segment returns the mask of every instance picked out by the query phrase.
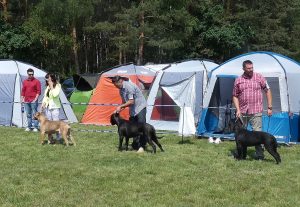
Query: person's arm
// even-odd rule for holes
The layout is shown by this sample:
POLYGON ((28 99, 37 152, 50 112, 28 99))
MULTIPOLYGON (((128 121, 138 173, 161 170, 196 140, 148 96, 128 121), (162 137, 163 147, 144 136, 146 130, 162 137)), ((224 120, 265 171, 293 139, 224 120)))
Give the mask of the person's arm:
POLYGON ((232 95, 232 100, 234 105, 236 109, 236 118, 241 117, 240 105, 238 97, 240 95, 239 90, 238 79, 236 79, 234 83, 234 85, 232 95))
POLYGON ((267 105, 268 107, 267 112, 268 116, 271 116, 272 114, 272 94, 271 89, 268 89, 266 93, 267 101, 267 105))
POLYGON ((48 99, 47 94, 48 89, 49 91, 49 86, 47 86, 44 92, 44 96, 42 102, 42 107, 41 105, 42 110, 44 110, 48 104, 49 100, 48 102, 49 97, 48 99))
POLYGON ((127 107, 128 107, 134 104, 134 99, 129 99, 128 101, 122 104, 116 108, 116 113, 118 113, 127 107))
POLYGON ((50 89, 49 97, 55 97, 59 96, 59 94, 61 89, 61 85, 60 84, 56 84, 55 89, 52 84, 52 88, 49 83, 50 89))
POLYGON ((232 99, 234 104, 234 105, 236 108, 236 117, 240 117, 241 115, 240 106, 239 105, 239 101, 237 97, 235 96, 234 95, 232 99))
MULTIPOLYGON (((131 105, 135 104, 135 98, 134 100, 135 94, 134 96, 135 92, 134 87, 128 87, 126 91, 126 96, 128 100, 126 102, 117 107, 115 112, 118 113, 127 107, 131 106, 131 105)), ((124 103, 124 101, 126 101, 123 98, 125 97, 122 97, 121 91, 120 89, 120 94, 124 103)))
POLYGON ((38 100, 39 94, 36 94, 36 96, 34 100, 32 101, 35 102, 38 100))
POLYGON ((25 81, 23 81, 21 93, 21 102, 24 103, 25 101, 25 81))
POLYGON ((39 96, 41 93, 41 85, 40 81, 37 80, 36 82, 37 92, 35 99, 32 101, 35 102, 37 101, 39 96))

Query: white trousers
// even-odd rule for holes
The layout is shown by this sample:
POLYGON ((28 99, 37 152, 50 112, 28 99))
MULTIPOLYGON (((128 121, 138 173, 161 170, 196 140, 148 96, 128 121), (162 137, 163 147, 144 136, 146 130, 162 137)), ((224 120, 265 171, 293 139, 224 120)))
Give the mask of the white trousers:
MULTIPOLYGON (((53 121, 59 121, 59 113, 60 109, 54 108, 56 109, 50 109, 46 108, 45 113, 48 120, 53 121)), ((56 134, 57 140, 60 140, 61 139, 61 135, 57 132, 56 134)))

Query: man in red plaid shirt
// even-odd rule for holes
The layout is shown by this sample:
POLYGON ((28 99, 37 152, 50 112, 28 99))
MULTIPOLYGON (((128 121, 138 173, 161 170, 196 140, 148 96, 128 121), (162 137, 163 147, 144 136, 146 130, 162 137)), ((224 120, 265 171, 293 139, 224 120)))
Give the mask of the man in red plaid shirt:
MULTIPOLYGON (((241 118, 244 123, 250 123, 254 131, 262 131, 262 121, 263 103, 262 90, 266 93, 268 107, 267 112, 268 116, 272 116, 272 94, 270 89, 265 78, 260 74, 253 72, 253 63, 249 60, 243 61, 243 68, 244 72, 242 76, 238 77, 235 81, 233 91, 233 102, 236 108, 236 116, 241 118)), ((264 159, 263 148, 259 145, 260 146, 256 146, 256 159, 264 159)))

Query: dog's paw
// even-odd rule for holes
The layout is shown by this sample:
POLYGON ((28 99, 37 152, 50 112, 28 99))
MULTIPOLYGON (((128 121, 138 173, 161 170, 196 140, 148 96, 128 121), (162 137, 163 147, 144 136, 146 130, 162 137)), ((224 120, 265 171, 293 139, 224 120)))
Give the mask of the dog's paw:
POLYGON ((48 144, 48 140, 45 140, 41 142, 41 146, 42 145, 48 144))
POLYGON ((144 151, 144 150, 141 146, 137 152, 138 153, 143 153, 144 151))

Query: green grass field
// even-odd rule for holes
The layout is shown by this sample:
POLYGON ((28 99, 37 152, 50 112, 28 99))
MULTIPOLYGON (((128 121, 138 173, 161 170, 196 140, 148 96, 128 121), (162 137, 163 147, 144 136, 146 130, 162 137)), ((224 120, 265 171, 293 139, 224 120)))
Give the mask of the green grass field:
MULTIPOLYGON (((117 152, 118 139, 116 133, 79 132, 78 129, 108 129, 104 128, 78 125, 73 125, 77 147, 66 147, 62 145, 47 145, 41 146, 38 141, 38 133, 24 132, 24 129, 4 127, 0 127, 0 170, 0 206, 140 206, 253 206, 300 206, 300 146, 294 146, 290 147, 282 146, 278 150, 282 158, 281 165, 276 165, 274 159, 265 151, 266 161, 256 161, 249 157, 244 161, 235 161, 229 154, 235 147, 235 142, 225 141, 219 145, 209 144, 206 139, 184 138, 184 144, 181 143, 181 137, 169 134, 160 140, 165 150, 163 154, 159 149, 156 155, 146 152, 142 154, 138 154, 133 151, 117 152)), ((250 149, 248 155, 254 154, 254 149, 250 149)))

